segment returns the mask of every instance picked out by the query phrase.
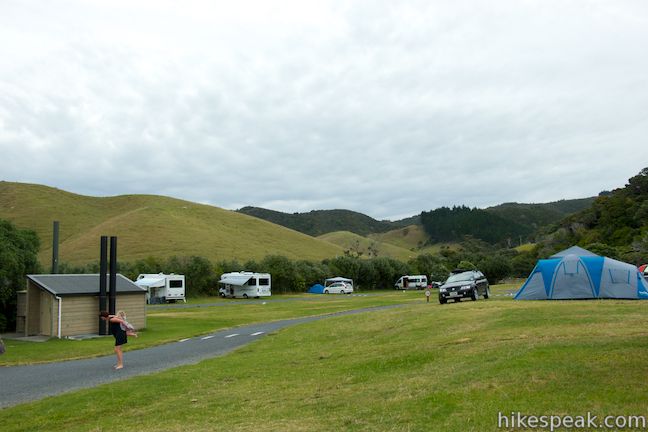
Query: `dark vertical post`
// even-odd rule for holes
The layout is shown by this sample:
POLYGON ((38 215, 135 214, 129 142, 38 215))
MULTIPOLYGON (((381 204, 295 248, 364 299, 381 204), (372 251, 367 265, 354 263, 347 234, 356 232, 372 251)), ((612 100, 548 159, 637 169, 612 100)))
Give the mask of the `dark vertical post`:
MULTIPOLYGON (((100 263, 99 286, 99 311, 107 310, 107 289, 108 245, 108 240, 107 236, 101 236, 100 253, 100 263)), ((99 334, 104 335, 108 334, 105 321, 99 318, 99 334)))
POLYGON ((59 244, 59 221, 53 221, 53 233, 52 256, 52 261, 51 274, 58 274, 58 266, 59 244))
POLYGON ((116 283, 117 261, 117 237, 113 236, 110 239, 110 261, 109 268, 110 266, 109 285, 110 290, 109 299, 109 313, 113 315, 116 313, 116 283))

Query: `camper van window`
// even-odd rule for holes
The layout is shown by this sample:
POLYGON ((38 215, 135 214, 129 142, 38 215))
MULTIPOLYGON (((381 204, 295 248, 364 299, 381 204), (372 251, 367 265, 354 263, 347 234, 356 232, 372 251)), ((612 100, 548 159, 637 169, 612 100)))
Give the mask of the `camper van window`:
POLYGON ((256 283, 256 279, 254 278, 250 278, 247 283, 248 286, 254 286, 258 285, 256 283))
POLYGON ((270 282, 268 278, 260 278, 259 281, 259 285, 264 286, 266 286, 270 284, 270 282))
POLYGON ((172 288, 182 288, 183 286, 182 280, 170 280, 169 283, 169 287, 172 288))

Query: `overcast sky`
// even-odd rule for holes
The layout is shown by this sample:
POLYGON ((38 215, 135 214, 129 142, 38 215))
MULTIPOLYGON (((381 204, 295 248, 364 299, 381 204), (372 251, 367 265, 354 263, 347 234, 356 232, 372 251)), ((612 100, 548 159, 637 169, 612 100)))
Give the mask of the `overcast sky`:
POLYGON ((64 1, 0 0, 0 180, 42 184, 85 195, 160 194, 232 209, 250 205, 288 212, 341 208, 362 212, 378 219, 398 219, 442 206, 465 205, 481 208, 511 201, 527 203, 586 197, 619 187, 648 164, 648 1, 549 1, 268 1, 64 1))

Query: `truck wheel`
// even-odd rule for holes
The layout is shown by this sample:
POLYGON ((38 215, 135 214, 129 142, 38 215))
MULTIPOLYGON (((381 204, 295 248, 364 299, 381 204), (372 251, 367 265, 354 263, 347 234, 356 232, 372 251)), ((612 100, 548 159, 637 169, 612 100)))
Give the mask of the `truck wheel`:
POLYGON ((476 288, 472 291, 471 298, 473 301, 477 301, 479 297, 479 294, 477 288, 476 288))
POLYGON ((440 296, 439 299, 439 303, 441 304, 445 304, 447 303, 447 299, 443 297, 440 296))
POLYGON ((248 295, 245 293, 244 292, 243 297, 244 299, 248 299, 248 295))

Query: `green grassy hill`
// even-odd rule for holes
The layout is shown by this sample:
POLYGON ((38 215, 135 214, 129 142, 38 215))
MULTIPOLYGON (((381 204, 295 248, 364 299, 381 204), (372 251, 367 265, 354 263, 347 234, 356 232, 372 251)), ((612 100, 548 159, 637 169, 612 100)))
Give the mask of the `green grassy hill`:
POLYGON ((309 259, 318 260, 343 254, 342 248, 328 242, 249 216, 215 207, 167 197, 148 195, 129 195, 110 197, 92 197, 79 195, 46 186, 7 182, 0 182, 0 217, 10 221, 19 227, 35 230, 41 240, 40 260, 44 264, 51 262, 52 221, 60 220, 60 261, 72 264, 82 264, 98 260, 100 235, 118 235, 118 260, 130 261, 151 256, 160 257, 198 255, 212 260, 227 259, 260 259, 269 254, 279 254, 294 259, 309 259))
POLYGON ((338 231, 319 236, 318 239, 324 240, 340 247, 345 250, 356 249, 361 252, 363 257, 369 257, 369 247, 375 248, 378 253, 378 257, 389 257, 403 261, 407 261, 411 258, 415 257, 420 252, 415 252, 386 242, 370 239, 348 231, 338 231))
POLYGON ((373 240, 388 243, 408 250, 417 249, 423 246, 427 242, 428 237, 421 225, 410 225, 403 228, 393 230, 383 233, 370 234, 368 237, 373 240))
POLYGON ((459 246, 458 242, 427 244, 429 238, 422 225, 418 224, 414 224, 405 227, 382 233, 371 234, 367 236, 369 239, 393 245, 412 251, 417 255, 422 254, 438 254, 443 247, 448 247, 456 250, 459 246))

